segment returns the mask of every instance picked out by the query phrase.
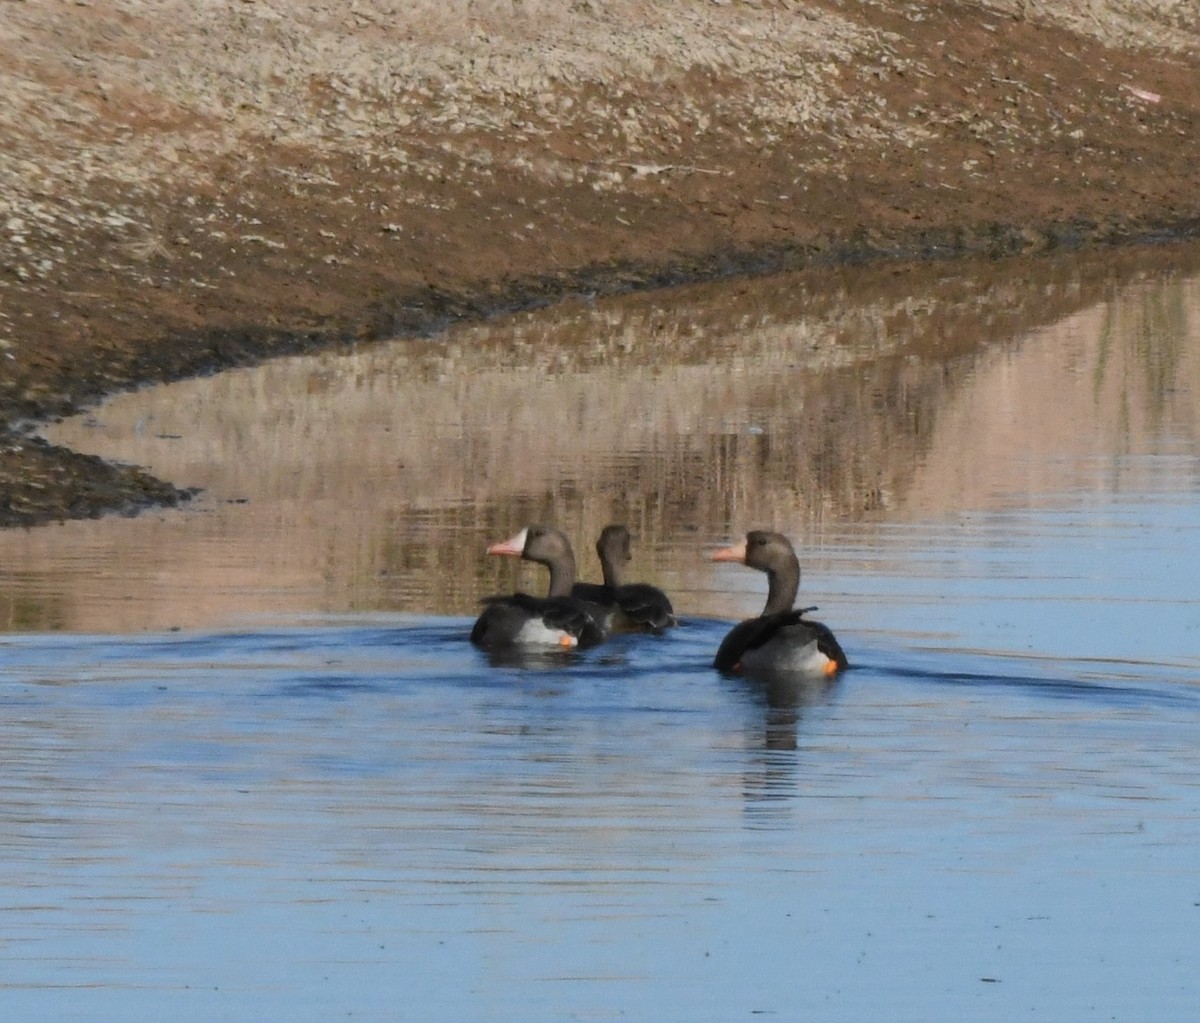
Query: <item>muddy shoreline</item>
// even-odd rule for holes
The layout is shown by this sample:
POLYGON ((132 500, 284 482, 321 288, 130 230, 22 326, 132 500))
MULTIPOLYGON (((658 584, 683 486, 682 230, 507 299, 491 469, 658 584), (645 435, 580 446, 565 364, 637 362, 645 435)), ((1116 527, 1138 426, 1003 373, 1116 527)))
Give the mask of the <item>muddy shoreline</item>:
POLYGON ((357 5, 209 2, 184 6, 98 0, 84 6, 34 0, 6 5, 12 16, 0 30, 0 75, 13 103, 0 125, 0 469, 0 526, 20 526, 184 500, 189 495, 132 467, 110 465, 37 442, 31 426, 88 406, 117 390, 219 370, 277 355, 433 332, 450 322, 551 303, 574 294, 639 289, 724 276, 875 262, 1007 256, 1089 246, 1141 244, 1200 235, 1200 30, 1179 6, 1143 3, 698 3, 357 5))

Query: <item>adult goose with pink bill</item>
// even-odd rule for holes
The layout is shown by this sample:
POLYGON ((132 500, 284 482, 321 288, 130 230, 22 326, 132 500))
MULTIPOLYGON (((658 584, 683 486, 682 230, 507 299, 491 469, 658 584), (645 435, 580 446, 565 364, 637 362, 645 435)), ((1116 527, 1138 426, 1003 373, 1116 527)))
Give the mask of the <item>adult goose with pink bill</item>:
POLYGON ((603 642, 605 634, 587 604, 571 596, 575 575, 575 560, 569 541, 559 530, 543 525, 529 525, 507 541, 489 546, 488 555, 522 558, 546 566, 551 574, 547 597, 537 597, 518 592, 511 595, 484 598, 485 607, 473 626, 470 642, 488 651, 515 649, 581 649, 603 642))
POLYGON ((846 655, 830 629, 822 623, 804 617, 812 608, 794 609, 800 579, 799 563, 790 541, 780 533, 757 530, 748 533, 744 541, 716 552, 712 557, 713 561, 741 563, 764 572, 768 578, 768 597, 762 613, 735 626, 721 643, 713 665, 722 672, 747 675, 788 673, 831 676, 848 667, 846 655))

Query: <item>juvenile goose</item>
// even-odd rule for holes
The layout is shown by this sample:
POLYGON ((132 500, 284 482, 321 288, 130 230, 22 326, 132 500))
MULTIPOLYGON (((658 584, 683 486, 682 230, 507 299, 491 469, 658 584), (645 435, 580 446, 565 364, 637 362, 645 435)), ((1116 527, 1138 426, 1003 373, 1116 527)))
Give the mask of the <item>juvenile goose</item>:
POLYGON ((492 651, 514 648, 569 649, 593 646, 603 641, 605 635, 586 604, 570 595, 576 574, 574 556, 568 540, 559 530, 543 525, 529 525, 507 541, 491 545, 486 552, 490 555, 517 557, 544 565, 551 571, 548 593, 543 599, 519 592, 509 595, 484 598, 485 607, 473 626, 470 639, 476 646, 492 651))
POLYGON ((847 658, 831 630, 823 624, 802 617, 810 609, 793 609, 800 578, 799 563, 790 541, 783 535, 775 532, 756 530, 748 533, 742 542, 712 554, 712 561, 737 562, 765 572, 768 578, 768 597, 761 616, 740 622, 725 637, 715 657, 714 666, 723 672, 745 674, 790 672, 831 676, 849 666, 847 658))
POLYGON ((606 627, 613 631, 648 631, 659 633, 677 623, 671 602, 662 590, 647 583, 623 583, 624 566, 632 559, 630 531, 625 525, 613 524, 603 528, 596 545, 604 580, 603 584, 577 583, 571 588, 573 596, 597 607, 606 627))

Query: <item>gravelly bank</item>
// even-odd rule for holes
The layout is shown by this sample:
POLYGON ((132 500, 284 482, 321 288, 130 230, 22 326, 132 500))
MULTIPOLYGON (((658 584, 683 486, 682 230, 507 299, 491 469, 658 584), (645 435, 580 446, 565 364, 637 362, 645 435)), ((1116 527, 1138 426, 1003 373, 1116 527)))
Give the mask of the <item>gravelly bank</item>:
POLYGON ((316 0, 0 0, 0 448, 0 525, 25 524, 186 497, 145 475, 32 443, 21 424, 61 414, 112 390, 337 342, 428 330, 449 319, 543 301, 581 289, 620 289, 717 274, 876 258, 939 258, 1194 233, 1200 221, 1200 20, 1187 0, 1002 0, 968 3, 507 0, 320 2, 316 0))

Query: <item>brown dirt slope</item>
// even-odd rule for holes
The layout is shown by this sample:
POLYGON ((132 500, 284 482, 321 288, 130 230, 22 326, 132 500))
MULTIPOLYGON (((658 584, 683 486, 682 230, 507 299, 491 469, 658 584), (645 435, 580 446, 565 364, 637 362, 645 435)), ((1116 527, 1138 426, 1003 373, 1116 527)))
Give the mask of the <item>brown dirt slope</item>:
POLYGON ((427 330, 448 318, 544 300, 580 289, 632 287, 705 275, 868 258, 924 258, 1193 233, 1200 224, 1200 15, 1193 0, 438 0, 0 0, 0 379, 0 524, 26 523, 183 496, 141 475, 77 461, 29 440, 21 422, 54 416, 114 389, 336 341, 427 330))

